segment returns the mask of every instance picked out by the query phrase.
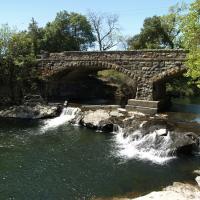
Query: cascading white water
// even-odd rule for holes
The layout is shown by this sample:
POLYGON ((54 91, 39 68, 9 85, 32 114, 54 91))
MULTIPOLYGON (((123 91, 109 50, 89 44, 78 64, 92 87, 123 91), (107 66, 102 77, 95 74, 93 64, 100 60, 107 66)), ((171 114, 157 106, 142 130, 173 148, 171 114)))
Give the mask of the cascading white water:
POLYGON ((116 126, 114 131, 115 133, 115 137, 114 139, 117 145, 118 151, 117 151, 119 156, 125 159, 131 159, 133 158, 143 160, 149 160, 155 163, 162 164, 176 157, 171 155, 170 156, 169 151, 171 143, 170 134, 169 132, 166 136, 161 136, 162 134, 166 133, 166 129, 160 129, 145 135, 142 135, 141 131, 137 130, 133 133, 125 137, 124 135, 124 131, 121 127, 117 126, 116 126), (157 137, 160 136, 159 141, 157 137))
POLYGON ((69 122, 74 119, 75 119, 78 114, 80 111, 80 109, 78 108, 70 107, 66 107, 68 108, 63 108, 62 112, 59 117, 54 118, 52 119, 46 120, 44 126, 42 128, 43 132, 44 131, 55 128, 65 123, 69 122))

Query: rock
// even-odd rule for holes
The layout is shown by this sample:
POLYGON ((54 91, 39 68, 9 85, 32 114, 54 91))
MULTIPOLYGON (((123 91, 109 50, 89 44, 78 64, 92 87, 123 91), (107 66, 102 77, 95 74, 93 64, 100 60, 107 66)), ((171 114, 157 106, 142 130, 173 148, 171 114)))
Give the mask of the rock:
POLYGON ((109 114, 113 117, 124 117, 124 114, 120 113, 119 111, 115 110, 116 111, 111 111, 109 114))
MULTIPOLYGON (((188 184, 176 182, 171 186, 169 186, 165 188, 161 191, 155 191, 148 194, 147 195, 135 198, 119 198, 115 197, 113 198, 109 198, 109 200, 198 200, 200 199, 200 190, 198 187, 188 184)), ((108 200, 107 198, 98 198, 94 200, 108 200)))
POLYGON ((195 179, 199 187, 200 187, 200 176, 197 176, 195 179))
POLYGON ((193 173, 196 174, 200 175, 200 170, 194 170, 193 173))
POLYGON ((183 154, 187 154, 191 155, 197 149, 199 144, 199 140, 197 135, 193 133, 186 133, 180 132, 175 130, 175 126, 164 119, 157 119, 153 118, 151 119, 143 117, 138 119, 135 115, 129 118, 125 118, 123 122, 124 132, 124 137, 130 137, 132 141, 137 140, 140 144, 140 149, 145 150, 152 150, 156 155, 165 156, 173 156, 177 155, 179 156, 183 154))
POLYGON ((45 102, 43 98, 39 95, 26 95, 25 97, 24 95, 23 103, 24 105, 31 106, 35 106, 41 104, 45 104, 45 102))
POLYGON ((93 111, 87 111, 85 112, 83 117, 82 122, 86 127, 92 128, 96 128, 100 127, 100 123, 102 123, 107 120, 109 120, 110 116, 108 112, 104 110, 100 109, 99 110, 93 111))
POLYGON ((127 114, 127 110, 122 108, 118 108, 118 111, 123 114, 127 114))
POLYGON ((196 134, 192 133, 185 133, 177 131, 175 129, 174 125, 170 123, 163 119, 156 119, 154 118, 149 120, 142 126, 141 131, 143 135, 146 135, 150 133, 156 133, 155 143, 154 147, 159 150, 159 148, 166 148, 166 151, 169 151, 169 154, 174 154, 178 155, 185 154, 192 154, 194 150, 198 147, 199 141, 198 137, 196 134))
POLYGON ((5 106, 12 105, 12 101, 11 98, 3 96, 0 96, 1 101, 0 102, 0 106, 5 106))
POLYGON ((172 134, 171 137, 172 142, 171 146, 173 150, 174 148, 177 155, 186 154, 191 155, 193 152, 198 146, 198 139, 197 141, 198 136, 195 137, 197 138, 192 138, 187 135, 187 132, 186 134, 177 132, 173 132, 173 136, 172 134))
POLYGON ((200 198, 200 189, 195 186, 188 184, 180 183, 176 182, 171 186, 169 186, 164 189, 162 190, 164 191, 153 192, 144 196, 133 199, 135 200, 199 200, 200 198))
POLYGON ((0 111, 0 117, 9 118, 14 118, 31 119, 38 119, 55 117, 59 115, 60 113, 60 107, 54 106, 43 105, 37 104, 39 105, 32 106, 28 105, 14 106, 9 108, 5 110, 0 111))
POLYGON ((92 111, 85 111, 82 118, 81 123, 85 126, 89 128, 96 129, 100 131, 107 132, 113 132, 113 127, 115 123, 115 120, 119 118, 117 117, 123 116, 123 115, 116 111, 111 111, 111 112, 107 110, 99 109, 100 110, 92 111))
POLYGON ((26 95, 23 100, 23 104, 18 106, 13 106, 5 110, 1 110, 0 113, 0 117, 9 118, 13 118, 32 119, 39 119, 56 117, 60 114, 62 110, 62 106, 58 103, 50 104, 47 105, 43 98, 39 95, 26 95))
POLYGON ((149 116, 141 112, 137 111, 128 111, 128 115, 131 116, 136 116, 134 115, 142 117, 147 116, 149 116))

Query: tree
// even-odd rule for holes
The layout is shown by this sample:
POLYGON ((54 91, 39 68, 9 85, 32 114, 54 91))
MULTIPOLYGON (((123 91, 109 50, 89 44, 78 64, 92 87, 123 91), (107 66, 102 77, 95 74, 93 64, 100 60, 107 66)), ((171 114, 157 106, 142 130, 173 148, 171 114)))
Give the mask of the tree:
POLYGON ((161 16, 161 19, 162 25, 164 29, 167 34, 167 38, 169 45, 170 48, 183 48, 182 37, 181 28, 180 26, 182 18, 184 14, 187 10, 188 9, 188 5, 183 2, 181 4, 177 3, 176 5, 170 7, 169 10, 168 14, 166 15, 161 16))
POLYGON ((95 38, 92 32, 91 26, 89 22, 85 16, 75 13, 70 13, 63 11, 58 13, 54 21, 47 24, 45 28, 39 28, 37 22, 33 19, 32 19, 27 31, 23 31, 19 32, 12 30, 8 25, 4 25, 0 27, 0 83, 4 85, 8 90, 9 99, 13 102, 15 102, 25 95, 27 93, 33 93, 37 92, 37 84, 40 78, 37 73, 35 66, 36 66, 36 56, 42 49, 44 50, 58 52, 70 50, 86 50, 91 45, 95 38))
POLYGON ((34 91, 36 86, 34 81, 33 81, 36 77, 36 73, 35 69, 36 61, 34 53, 33 45, 33 41, 32 40, 27 32, 20 32, 13 34, 13 35, 9 42, 8 50, 8 54, 6 58, 4 60, 4 67, 7 68, 7 74, 8 84, 10 88, 11 94, 11 99, 14 100, 16 95, 14 91, 18 91, 18 95, 24 96, 25 93, 29 93, 34 91))
POLYGON ((185 17, 183 17, 182 24, 183 40, 185 48, 189 49, 188 59, 187 64, 188 67, 187 76, 193 77, 192 78, 199 88, 200 86, 200 0, 196 0, 195 2, 191 4, 188 14, 185 15, 185 17))
POLYGON ((113 15, 99 14, 93 12, 89 12, 88 15, 89 19, 93 29, 97 42, 97 47, 99 50, 100 51, 104 51, 109 50, 118 45, 120 41, 120 37, 118 21, 118 17, 117 15, 113 15))
POLYGON ((8 53, 8 49, 9 43, 12 37, 12 36, 16 31, 16 30, 8 26, 8 24, 3 24, 2 26, 1 24, 0 31, 0 58, 4 56, 8 53))
POLYGON ((39 54, 41 49, 41 44, 43 36, 44 32, 43 34, 43 29, 38 27, 38 23, 36 22, 34 18, 32 18, 30 23, 28 27, 28 31, 29 37, 30 37, 32 41, 33 49, 35 55, 39 54))
POLYGON ((29 35, 26 31, 22 32, 15 32, 7 25, 0 28, 0 36, 1 46, 0 69, 0 83, 7 87, 9 92, 9 97, 14 103, 18 97, 19 98, 24 95, 24 93, 32 91, 34 83, 33 79, 36 77, 36 73, 34 72, 35 66, 35 58, 33 48, 33 42, 29 35))
POLYGON ((161 18, 157 16, 152 16, 154 17, 146 18, 144 21, 143 27, 141 30, 140 34, 136 35, 132 38, 129 41, 129 49, 150 49, 161 48, 164 43, 166 43, 165 40, 166 40, 165 38, 166 36, 164 28, 162 26, 161 18))
POLYGON ((140 33, 131 38, 128 42, 129 46, 129 49, 153 49, 168 48, 172 49, 176 48, 180 48, 182 47, 180 26, 180 20, 183 14, 186 9, 187 8, 185 4, 175 4, 177 5, 171 7, 168 14, 163 16, 155 16, 148 18, 147 17, 144 21, 143 28, 142 28, 140 33))
POLYGON ((62 11, 58 13, 54 21, 50 23, 48 23, 44 29, 44 35, 42 47, 44 51, 45 50, 52 52, 71 51, 69 50, 74 51, 87 50, 90 45, 91 47, 91 45, 95 38, 94 37, 91 26, 89 22, 85 16, 75 13, 69 13, 66 11, 62 11))

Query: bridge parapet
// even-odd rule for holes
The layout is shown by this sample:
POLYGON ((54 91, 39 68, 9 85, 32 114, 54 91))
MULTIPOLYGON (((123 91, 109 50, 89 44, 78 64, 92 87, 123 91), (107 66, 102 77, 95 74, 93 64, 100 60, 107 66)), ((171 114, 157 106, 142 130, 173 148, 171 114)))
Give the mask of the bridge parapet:
POLYGON ((142 60, 146 61, 150 60, 151 61, 155 60, 158 61, 158 60, 163 61, 167 61, 174 60, 181 61, 186 58, 185 57, 188 51, 184 50, 135 50, 133 51, 117 51, 97 52, 92 51, 85 52, 73 51, 69 51, 58 53, 52 53, 48 54, 47 52, 43 52, 43 55, 42 53, 44 59, 58 60, 62 59, 63 60, 96 60, 103 61, 101 60, 115 61, 122 60, 133 61, 142 60))

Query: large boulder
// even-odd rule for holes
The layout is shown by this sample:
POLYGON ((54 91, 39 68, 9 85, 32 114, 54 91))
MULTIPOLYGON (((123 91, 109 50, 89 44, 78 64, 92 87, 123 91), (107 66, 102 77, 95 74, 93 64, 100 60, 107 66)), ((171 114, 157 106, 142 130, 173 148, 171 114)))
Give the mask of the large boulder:
POLYGON ((58 116, 60 114, 60 110, 61 110, 59 106, 55 106, 43 105, 37 104, 39 105, 31 106, 25 105, 17 106, 13 106, 5 110, 1 110, 0 113, 0 117, 9 118, 13 118, 30 119, 35 119, 50 118, 58 116))
MULTIPOLYGON (((93 111, 88 111, 84 112, 84 113, 81 123, 85 126, 89 128, 97 129, 102 130, 104 127, 104 132, 105 130, 104 126, 112 126, 110 122, 110 120, 111 116, 110 116, 108 111, 100 109, 99 110, 93 111)), ((110 130, 110 127, 109 128, 110 130)), ((112 130, 112 127, 111 128, 112 130)))
POLYGON ((6 109, 0 111, 0 117, 8 118, 12 118, 31 119, 36 119, 51 118, 56 117, 60 114, 62 110, 62 106, 59 104, 50 104, 48 105, 40 95, 31 95, 33 94, 24 96, 23 103, 22 105, 17 106, 13 106, 6 109))
POLYGON ((86 111, 83 113, 83 117, 81 121, 81 124, 89 128, 95 129, 104 132, 113 132, 113 128, 114 124, 117 124, 117 120, 119 120, 119 118, 124 116, 123 114, 116 110, 109 110, 97 109, 99 110, 91 111, 93 110, 86 111))
POLYGON ((134 118, 130 118, 125 120, 124 121, 124 138, 129 137, 133 141, 138 141, 133 144, 137 144, 137 148, 141 151, 148 151, 154 152, 155 155, 162 157, 179 155, 186 154, 193 154, 196 149, 198 149, 199 143, 199 136, 194 133, 186 132, 181 132, 175 129, 174 125, 170 123, 164 119, 147 119, 143 118, 142 120, 137 120, 134 118))
POLYGON ((194 150, 198 147, 199 143, 199 136, 194 133, 181 132, 175 129, 174 125, 165 120, 161 119, 153 119, 144 123, 141 128, 141 132, 145 135, 151 133, 156 133, 155 141, 154 145, 156 149, 160 149, 161 148, 169 152, 169 154, 174 154, 178 155, 185 154, 192 154, 194 150))

